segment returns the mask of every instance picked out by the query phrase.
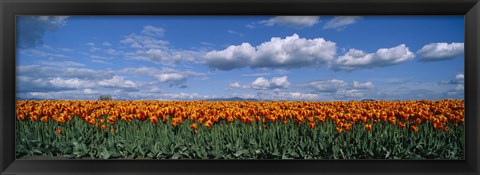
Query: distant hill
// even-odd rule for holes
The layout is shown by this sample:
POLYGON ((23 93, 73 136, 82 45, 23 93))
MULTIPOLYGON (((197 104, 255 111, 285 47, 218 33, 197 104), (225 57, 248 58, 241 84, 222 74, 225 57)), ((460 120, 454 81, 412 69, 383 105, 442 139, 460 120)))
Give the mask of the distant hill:
POLYGON ((238 97, 233 97, 231 98, 218 98, 208 99, 205 101, 258 101, 257 99, 251 98, 246 99, 238 97))

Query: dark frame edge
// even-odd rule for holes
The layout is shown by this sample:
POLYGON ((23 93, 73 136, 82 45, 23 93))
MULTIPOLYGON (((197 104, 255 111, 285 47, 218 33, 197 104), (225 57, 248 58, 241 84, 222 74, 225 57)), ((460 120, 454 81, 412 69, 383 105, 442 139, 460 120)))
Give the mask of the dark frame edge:
MULTIPOLYGON (((0 25, 2 28, 0 31, 0 38, 2 38, 0 45, 0 52, 1 56, 0 63, 0 85, 0 122, 0 174, 28 174, 35 173, 35 168, 28 170, 22 170, 21 168, 27 165, 36 164, 43 165, 55 163, 59 163, 59 165, 71 165, 76 162, 85 165, 84 161, 65 161, 45 161, 23 160, 15 160, 15 156, 14 152, 15 148, 14 141, 14 127, 8 124, 14 123, 14 118, 3 117, 14 114, 15 88, 15 78, 7 77, 11 75, 15 75, 15 68, 10 65, 15 65, 15 53, 10 51, 15 50, 14 35, 10 35, 16 27, 7 25, 14 23, 16 8, 11 9, 4 7, 12 2, 0 1, 0 25)), ((469 1, 470 10, 465 13, 465 36, 465 44, 466 42, 465 54, 466 58, 470 58, 465 66, 466 77, 465 92, 469 95, 465 97, 466 101, 474 103, 466 103, 466 116, 479 116, 478 103, 480 100, 478 83, 480 79, 479 72, 480 64, 479 60, 480 56, 479 48, 480 42, 480 22, 480 3, 469 1)), ((462 172, 444 172, 451 174, 465 174, 470 175, 479 174, 480 168, 480 141, 478 140, 479 132, 480 120, 470 117, 466 123, 469 132, 466 132, 466 151, 473 151, 465 153, 465 161, 462 163, 456 162, 455 166, 464 168, 462 172)), ((39 173, 49 174, 60 173, 66 173, 63 171, 48 171, 48 169, 40 169, 39 173)), ((204 169, 197 174, 226 174, 221 171, 209 172, 204 169)), ((324 174, 348 174, 343 172, 333 173, 328 171, 324 174)), ((217 161, 211 161, 210 164, 220 165, 225 163, 220 163, 217 161)), ((98 163, 112 165, 112 162, 102 161, 98 163)), ((99 170, 104 174, 108 174, 107 168, 99 170)), ((263 169, 258 169, 257 174, 266 173, 263 169)), ((91 174, 93 172, 81 171, 77 173, 91 174)), ((421 172, 418 174, 438 174, 430 172, 421 172)), ((167 168, 169 171, 164 174, 176 174, 167 168)), ((252 174, 248 171, 241 171, 237 174, 246 173, 252 174)), ((168 165, 176 164, 171 162, 164 162, 168 165)), ((458 6, 464 8, 465 2, 458 6)), ((360 164, 369 164, 361 162, 370 162, 361 160, 360 164)), ((203 165, 208 165, 209 163, 202 162, 203 165)), ((192 173, 191 170, 182 173, 192 173)), ((129 164, 124 160, 122 164, 129 164)), ((380 172, 376 174, 385 174, 385 172, 380 172)), ((108 13, 115 13, 115 11, 107 12, 108 13)), ((313 174, 313 172, 302 172, 313 174)), ((374 174, 372 172, 363 174, 374 174)), ((121 172, 110 172, 113 173, 123 173, 121 172)), ((285 172, 294 174, 295 172, 285 172)), ((405 172, 397 174, 407 174, 405 172)), ((416 163, 407 163, 408 165, 416 163)), ((285 165, 284 162, 279 165, 285 165)), ((140 173, 146 173, 149 171, 140 173)), ((430 14, 431 12, 425 13, 430 14)))
POLYGON ((3 117, 5 116, 13 114, 15 106, 14 95, 16 94, 10 92, 15 90, 15 84, 14 82, 15 78, 8 77, 8 75, 15 75, 15 70, 14 66, 8 66, 11 65, 15 65, 14 53, 10 51, 15 50, 14 39, 15 39, 11 32, 15 30, 14 26, 7 24, 12 24, 14 19, 14 11, 6 7, 9 3, 2 0, 0 0, 0 11, 1 27, 0 38, 2 38, 2 42, 0 44, 0 51, 1 55, 0 64, 0 84, 2 85, 0 89, 0 151, 1 149, 0 158, 0 173, 5 172, 7 168, 14 164, 15 160, 15 142, 11 142, 15 139, 14 130, 14 125, 11 125, 14 121, 12 117, 3 117))
POLYGON ((480 99, 479 95, 480 91, 479 87, 480 73, 479 69, 480 67, 480 53, 479 49, 480 41, 480 2, 478 2, 466 13, 465 18, 465 55, 468 60, 470 64, 465 65, 465 72, 470 75, 465 82, 465 93, 466 91, 465 101, 473 101, 476 103, 466 103, 466 116, 475 116, 467 119, 470 121, 465 123, 471 132, 465 132, 466 144, 466 150, 472 150, 472 153, 466 153, 466 160, 471 167, 474 168, 476 173, 479 174, 480 168, 480 142, 478 138, 480 122, 478 118, 479 114, 479 108, 478 103, 480 99), (477 134, 472 135, 472 131, 477 134))

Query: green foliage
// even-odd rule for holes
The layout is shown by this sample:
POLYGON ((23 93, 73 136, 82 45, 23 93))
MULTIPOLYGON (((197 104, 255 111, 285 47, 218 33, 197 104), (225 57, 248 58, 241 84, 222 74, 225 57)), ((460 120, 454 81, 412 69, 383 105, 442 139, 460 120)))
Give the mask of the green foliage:
POLYGON ((103 130, 75 117, 62 125, 50 120, 46 123, 26 121, 16 121, 16 157, 29 156, 59 156, 69 158, 122 159, 463 159, 464 153, 464 125, 456 127, 448 125, 450 132, 436 131, 430 123, 420 124, 418 132, 412 132, 407 128, 402 128, 386 123, 373 124, 373 129, 369 132, 365 130, 363 124, 352 125, 351 131, 338 133, 332 121, 317 123, 317 127, 313 129, 306 124, 297 125, 291 120, 287 125, 281 122, 264 124, 260 122, 248 124, 237 121, 231 123, 224 121, 214 124, 210 129, 199 123, 197 132, 190 128, 191 121, 188 120, 174 128, 167 122, 154 124, 147 120, 143 122, 136 120, 129 122, 117 120, 114 127, 107 123, 108 128, 103 130), (54 133, 56 129, 62 130, 61 134, 54 133), (111 126, 115 128, 114 134, 110 130, 111 126))

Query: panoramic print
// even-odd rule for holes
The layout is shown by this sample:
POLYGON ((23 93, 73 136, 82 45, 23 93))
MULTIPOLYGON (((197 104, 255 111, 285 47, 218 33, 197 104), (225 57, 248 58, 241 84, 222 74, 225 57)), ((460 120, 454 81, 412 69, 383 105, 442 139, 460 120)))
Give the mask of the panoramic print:
POLYGON ((464 159, 464 16, 16 16, 16 158, 21 159, 320 159, 324 160, 339 159, 464 159))

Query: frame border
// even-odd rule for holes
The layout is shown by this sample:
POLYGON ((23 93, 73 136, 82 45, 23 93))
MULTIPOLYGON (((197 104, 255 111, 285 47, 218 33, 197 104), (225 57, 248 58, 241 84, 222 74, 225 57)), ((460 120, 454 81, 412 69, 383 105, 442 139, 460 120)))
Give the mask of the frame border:
POLYGON ((480 5, 479 0, 330 0, 231 0, 227 1, 223 0, 154 0, 70 0, 66 1, 56 0, 0 0, 0 36, 2 40, 0 44, 0 165, 0 174, 183 174, 326 174, 463 174, 469 175, 480 174, 479 109, 480 52, 480 5), (15 107, 15 20, 16 15, 171 15, 465 15, 465 115, 466 120, 465 145, 465 160, 330 160, 15 160, 15 134, 14 121, 15 107))

